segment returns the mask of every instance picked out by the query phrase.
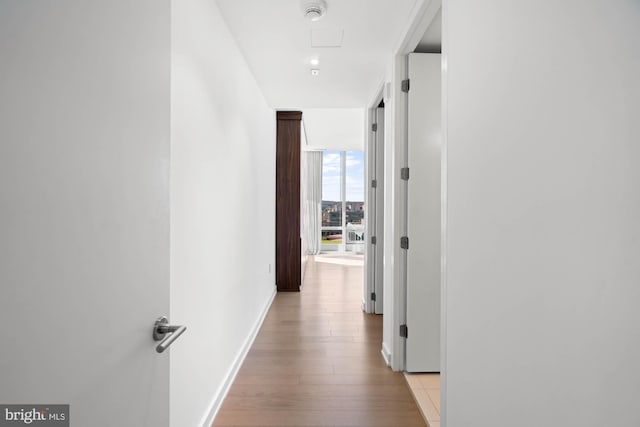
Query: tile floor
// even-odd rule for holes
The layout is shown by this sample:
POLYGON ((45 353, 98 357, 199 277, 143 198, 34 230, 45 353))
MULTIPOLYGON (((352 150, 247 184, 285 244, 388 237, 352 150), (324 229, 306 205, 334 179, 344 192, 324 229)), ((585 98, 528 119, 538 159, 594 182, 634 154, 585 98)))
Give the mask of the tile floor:
POLYGON ((440 374, 411 374, 405 373, 405 377, 420 411, 430 427, 440 427, 440 374))

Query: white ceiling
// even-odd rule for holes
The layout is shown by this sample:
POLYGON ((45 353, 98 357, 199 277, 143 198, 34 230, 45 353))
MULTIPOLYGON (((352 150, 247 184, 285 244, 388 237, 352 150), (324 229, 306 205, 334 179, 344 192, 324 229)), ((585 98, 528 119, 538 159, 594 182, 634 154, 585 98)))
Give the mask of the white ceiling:
POLYGON ((271 106, 278 109, 327 108, 341 108, 366 107, 383 79, 394 48, 408 23, 410 14, 416 0, 327 0, 328 10, 325 17, 314 23, 307 21, 302 14, 300 0, 216 0, 230 29, 271 106), (342 47, 312 47, 311 29, 318 30, 314 36, 331 37, 342 32, 342 47), (309 60, 314 57, 320 58, 320 76, 311 76, 309 60))

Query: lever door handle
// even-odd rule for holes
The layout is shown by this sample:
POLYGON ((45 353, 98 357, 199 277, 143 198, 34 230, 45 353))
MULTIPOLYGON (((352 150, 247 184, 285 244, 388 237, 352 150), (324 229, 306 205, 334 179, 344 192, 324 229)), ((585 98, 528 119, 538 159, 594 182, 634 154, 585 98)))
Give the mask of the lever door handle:
POLYGON ((186 331, 186 326, 174 325, 169 325, 168 320, 166 316, 162 316, 155 321, 153 332, 153 339, 156 341, 161 341, 156 347, 156 351, 160 353, 164 352, 180 335, 186 331))

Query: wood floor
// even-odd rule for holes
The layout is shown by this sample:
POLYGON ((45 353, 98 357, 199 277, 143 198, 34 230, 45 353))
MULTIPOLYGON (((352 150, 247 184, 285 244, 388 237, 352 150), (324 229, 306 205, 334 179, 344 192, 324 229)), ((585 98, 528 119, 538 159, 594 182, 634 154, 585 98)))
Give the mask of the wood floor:
POLYGON ((358 258, 342 259, 326 255, 308 263, 305 285, 301 293, 279 293, 276 298, 254 343, 213 425, 218 427, 229 426, 396 426, 409 427, 426 425, 402 374, 390 371, 380 354, 382 333, 382 316, 364 314, 361 310, 363 269, 358 258))
POLYGON ((440 427, 440 374, 409 374, 405 373, 405 377, 420 410, 426 420, 429 427, 440 427))

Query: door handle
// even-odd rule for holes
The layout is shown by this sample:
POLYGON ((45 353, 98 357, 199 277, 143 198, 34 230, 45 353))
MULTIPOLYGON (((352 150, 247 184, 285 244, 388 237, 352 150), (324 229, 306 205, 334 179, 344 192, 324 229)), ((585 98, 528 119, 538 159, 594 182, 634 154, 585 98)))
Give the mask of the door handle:
POLYGON ((160 353, 164 352, 181 334, 185 332, 187 326, 175 325, 169 325, 168 320, 166 316, 161 316, 155 322, 153 330, 153 339, 156 341, 161 341, 156 347, 156 351, 160 353))

